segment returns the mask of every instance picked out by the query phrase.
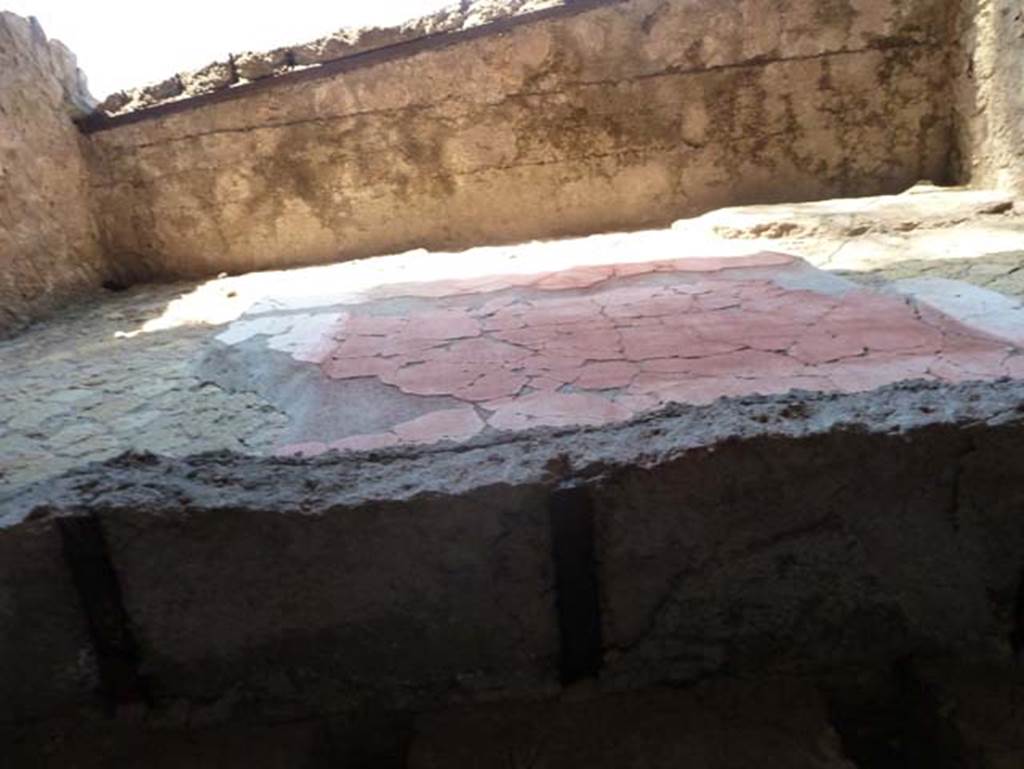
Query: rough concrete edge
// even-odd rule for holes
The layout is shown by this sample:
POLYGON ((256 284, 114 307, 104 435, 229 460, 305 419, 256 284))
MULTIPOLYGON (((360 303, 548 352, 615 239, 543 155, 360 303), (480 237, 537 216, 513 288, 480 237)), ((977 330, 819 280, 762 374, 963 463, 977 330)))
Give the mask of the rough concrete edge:
POLYGON ((155 515, 183 513, 189 509, 270 508, 281 514, 311 515, 381 500, 407 501, 426 496, 450 496, 529 483, 559 489, 590 483, 622 467, 652 467, 692 452, 711 451, 718 444, 771 436, 796 439, 838 430, 864 434, 903 434, 937 425, 1024 426, 1024 380, 1003 380, 952 385, 913 380, 858 394, 791 392, 785 395, 724 398, 706 407, 675 404, 622 423, 597 428, 541 429, 477 439, 465 444, 326 455, 310 459, 252 457, 230 452, 213 452, 178 459, 130 452, 103 463, 93 463, 59 477, 18 489, 0 499, 0 527, 13 527, 24 521, 79 514, 100 503, 107 508, 135 508, 155 515))
MULTIPOLYGON (((226 63, 216 61, 192 73, 178 73, 159 83, 110 96, 91 113, 75 120, 81 131, 88 134, 238 98, 279 86, 325 78, 337 74, 409 57, 423 52, 443 49, 453 45, 503 33, 523 25, 574 15, 603 7, 626 4, 632 0, 562 0, 561 5, 524 12, 512 8, 507 15, 474 27, 439 32, 402 40, 399 33, 405 27, 430 18, 423 17, 380 32, 393 31, 399 41, 358 51, 311 65, 290 65, 280 72, 256 80, 240 81, 236 75, 216 89, 193 95, 187 93, 182 82, 226 63), (152 105, 134 109, 125 109, 132 96, 148 89, 165 94, 152 105), (123 101, 120 113, 112 106, 123 101)), ((293 51, 312 44, 307 42, 281 49, 288 61, 294 60, 293 51)), ((277 51, 261 54, 268 57, 277 51)), ((227 65, 234 66, 233 59, 227 65)))

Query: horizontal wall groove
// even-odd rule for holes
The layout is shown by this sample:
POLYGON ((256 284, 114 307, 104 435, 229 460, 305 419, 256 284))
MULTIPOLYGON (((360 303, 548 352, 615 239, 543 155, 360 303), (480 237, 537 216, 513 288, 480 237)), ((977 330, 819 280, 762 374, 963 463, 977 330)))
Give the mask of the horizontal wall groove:
MULTIPOLYGON (((594 88, 618 88, 647 81, 665 78, 702 76, 722 72, 749 70, 771 66, 823 60, 897 50, 920 49, 931 50, 942 49, 938 44, 918 42, 892 46, 871 46, 855 49, 845 49, 814 54, 772 58, 757 57, 740 62, 704 67, 673 67, 620 79, 581 81, 569 81, 559 88, 508 93, 498 102, 482 106, 495 108, 512 101, 534 98, 545 98, 566 95, 572 91, 594 88)), ((438 110, 448 103, 460 101, 457 96, 451 96, 428 103, 412 104, 379 109, 361 110, 333 115, 319 115, 306 118, 229 128, 222 128, 171 137, 158 141, 121 145, 123 150, 138 150, 198 139, 209 136, 243 134, 260 131, 268 131, 313 124, 328 124, 367 117, 400 115, 406 113, 420 113, 438 110)), ((102 130, 111 130, 127 123, 105 126, 102 130)), ((198 109, 204 105, 189 100, 198 109)))

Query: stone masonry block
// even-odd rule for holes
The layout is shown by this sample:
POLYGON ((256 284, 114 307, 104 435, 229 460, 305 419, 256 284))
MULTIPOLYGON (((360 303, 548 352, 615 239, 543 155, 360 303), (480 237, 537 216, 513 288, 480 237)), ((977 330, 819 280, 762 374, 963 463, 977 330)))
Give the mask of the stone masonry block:
POLYGON ((24 522, 0 527, 0 686, 0 723, 17 723, 50 716, 94 702, 97 678, 86 618, 81 610, 78 595, 63 556, 61 538, 55 521, 24 522))
POLYGON ((547 769, 634 767, 640 769, 680 766, 696 769, 737 769, 756 766, 786 767, 790 769, 852 769, 828 720, 827 708, 815 689, 799 680, 762 680, 755 683, 732 681, 705 684, 686 690, 654 690, 590 699, 569 699, 558 702, 506 705, 426 715, 418 718, 407 765, 413 769, 464 767, 483 769, 526 766, 547 769))
POLYGON ((273 499, 260 509, 179 507, 175 510, 109 509, 100 513, 142 656, 142 670, 157 700, 256 702, 282 713, 339 712, 364 705, 397 708, 501 689, 504 694, 544 689, 556 679, 557 636, 544 494, 537 487, 498 487, 456 497, 436 493, 411 499, 329 507, 311 514, 275 512, 273 499))
POLYGON ((691 680, 715 671, 776 667, 815 669, 855 662, 888 662, 910 652, 999 652, 1009 632, 1004 617, 1014 606, 1009 573, 998 579, 992 568, 994 546, 1021 541, 1020 515, 1008 509, 1020 495, 1007 463, 1021 476, 1022 434, 985 428, 959 430, 936 426, 904 433, 872 434, 840 430, 812 437, 737 441, 683 454, 672 462, 618 472, 595 493, 603 606, 604 678, 614 685, 691 680), (977 451, 1003 455, 999 471, 978 470, 977 451), (1000 504, 975 505, 962 514, 960 500, 966 494, 977 503, 987 496, 1004 496, 1000 504))

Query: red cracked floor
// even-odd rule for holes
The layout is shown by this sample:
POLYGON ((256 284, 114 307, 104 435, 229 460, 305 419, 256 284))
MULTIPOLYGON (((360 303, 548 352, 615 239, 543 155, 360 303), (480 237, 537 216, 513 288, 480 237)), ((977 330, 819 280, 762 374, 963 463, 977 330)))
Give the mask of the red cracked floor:
POLYGON ((448 396, 460 404, 373 433, 285 446, 280 453, 311 455, 334 449, 368 449, 400 444, 469 439, 485 429, 516 430, 536 426, 600 425, 670 402, 709 403, 723 396, 782 393, 794 389, 818 391, 861 391, 902 380, 922 378, 952 382, 1022 374, 1024 357, 1005 342, 981 335, 947 317, 922 312, 902 298, 859 288, 840 294, 782 288, 772 277, 771 270, 783 270, 799 261, 776 253, 737 259, 691 259, 578 269, 534 277, 531 285, 520 275, 504 283, 498 278, 403 287, 401 293, 432 297, 473 295, 514 285, 535 290, 456 307, 434 308, 397 315, 349 314, 322 343, 318 357, 325 376, 340 383, 369 376, 410 396, 448 396), (651 284, 622 283, 623 276, 675 272, 681 280, 651 284))

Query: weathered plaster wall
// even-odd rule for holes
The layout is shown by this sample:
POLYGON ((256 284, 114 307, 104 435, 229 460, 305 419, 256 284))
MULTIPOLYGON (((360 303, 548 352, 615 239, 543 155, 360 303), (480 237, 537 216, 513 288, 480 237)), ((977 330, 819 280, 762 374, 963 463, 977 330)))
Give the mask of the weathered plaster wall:
POLYGON ((962 180, 971 182, 975 186, 1000 188, 1024 193, 1024 7, 1019 0, 967 0, 960 9, 955 32, 954 64, 959 162, 958 172, 962 180))
POLYGON ((288 81, 219 101, 94 133, 91 138, 95 193, 106 249, 142 276, 241 271, 349 258, 418 247, 442 248, 660 224, 721 205, 898 191, 921 178, 941 179, 946 172, 951 136, 946 48, 948 1, 932 0, 807 3, 799 0, 629 0, 517 26, 506 31, 351 68, 324 78, 288 81))
POLYGON ((57 41, 48 41, 38 23, 3 11, 0 15, 0 335, 47 312, 69 297, 98 286, 106 272, 88 202, 89 190, 86 167, 80 148, 81 138, 70 116, 92 107, 83 80, 71 53, 57 41))

